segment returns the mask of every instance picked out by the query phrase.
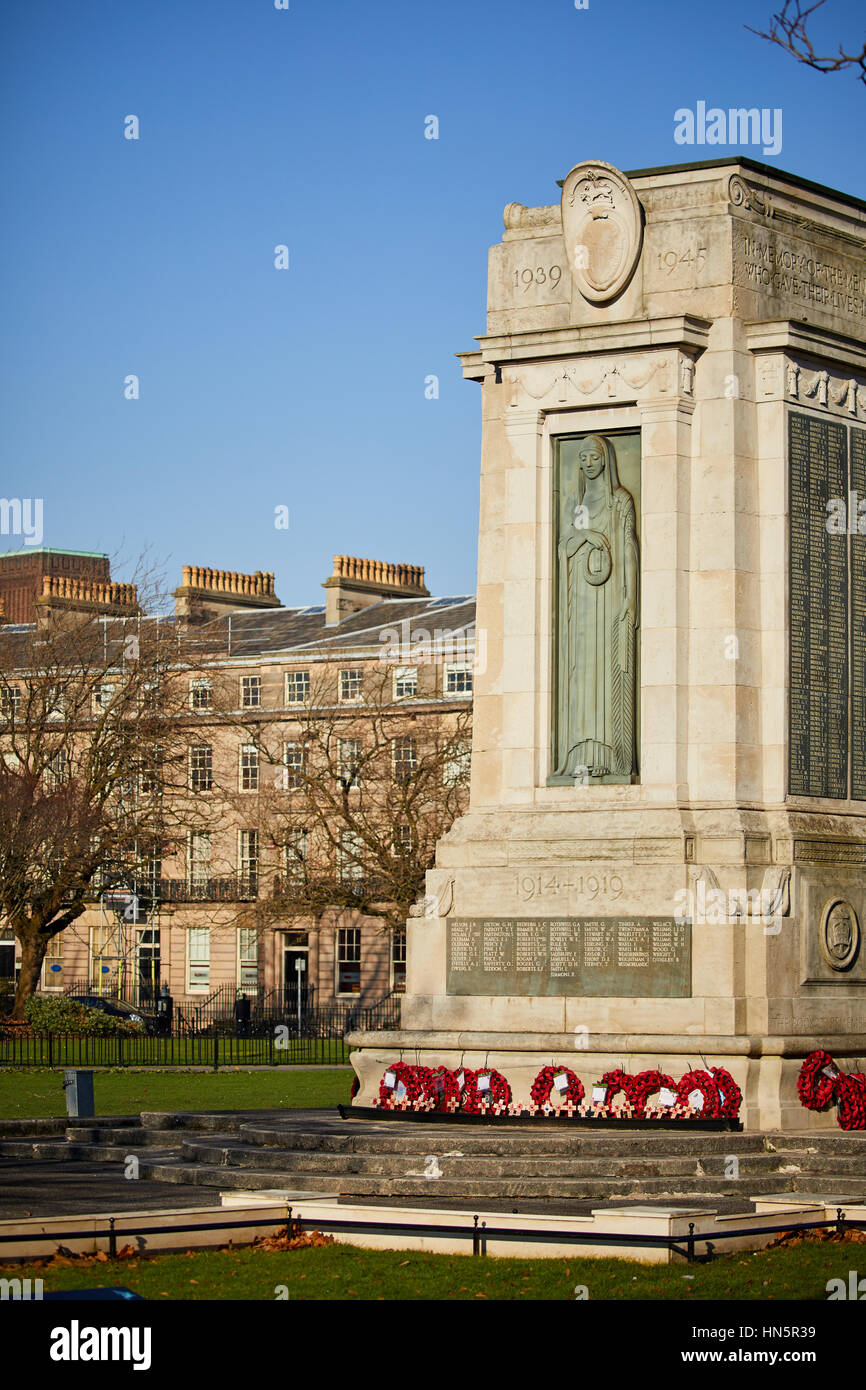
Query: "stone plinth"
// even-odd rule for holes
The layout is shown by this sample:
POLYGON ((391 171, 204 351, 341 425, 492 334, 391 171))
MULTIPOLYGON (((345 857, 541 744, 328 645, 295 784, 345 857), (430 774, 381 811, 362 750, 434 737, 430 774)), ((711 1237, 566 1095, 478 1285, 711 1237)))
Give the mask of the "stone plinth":
MULTIPOLYGON (((866 692, 866 538, 850 527, 830 534, 826 503, 866 481, 866 204, 743 158, 622 175, 597 160, 578 165, 564 182, 561 206, 506 209, 504 238, 490 253, 487 332, 462 360, 465 377, 481 384, 483 425, 477 622, 486 662, 476 674, 470 807, 439 844, 423 910, 409 922, 404 1031, 386 1048, 368 1035, 356 1060, 366 1104, 376 1071, 402 1049, 405 1061, 488 1063, 507 1072, 520 1099, 536 1071, 551 1060, 575 1066, 586 1082, 606 1067, 725 1065, 744 1090, 747 1125, 803 1128, 836 1120, 801 1110, 793 1087, 799 1063, 814 1046, 827 1046, 846 1071, 866 1052, 866 692), (616 667, 595 656, 599 682, 635 670, 634 762, 615 776, 557 777, 556 728, 563 723, 561 615, 564 489, 576 440, 608 440, 634 509, 639 553, 639 614, 633 654, 621 646, 616 667), (689 957, 671 960, 667 983, 636 993, 647 950, 637 918, 687 924, 689 957), (551 971, 560 980, 605 971, 611 993, 522 987, 545 977, 528 927, 517 945, 495 923, 534 920, 558 933, 551 971), (482 923, 473 958, 448 956, 448 921, 482 923), (515 983, 512 993, 461 990, 479 963, 515 983), (567 930, 570 921, 595 923, 591 933, 567 930)), ((664 948, 652 957, 664 976, 664 948)))

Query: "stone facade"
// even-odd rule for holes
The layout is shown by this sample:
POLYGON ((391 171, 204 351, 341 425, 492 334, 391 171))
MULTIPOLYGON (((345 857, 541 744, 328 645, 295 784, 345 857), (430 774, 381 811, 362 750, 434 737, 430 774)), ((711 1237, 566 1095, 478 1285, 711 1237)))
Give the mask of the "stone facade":
POLYGON ((57 551, 46 549, 34 549, 0 554, 0 615, 7 624, 27 624, 35 622, 40 599, 51 596, 52 588, 57 596, 74 581, 87 584, 101 585, 110 583, 110 562, 108 556, 94 553, 57 551))
MULTIPOLYGON (((487 661, 475 684, 471 806, 441 842, 427 889, 442 911, 410 920, 403 1031, 386 1040, 358 1035, 359 1104, 369 1103, 384 1064, 401 1048, 427 1063, 500 1066, 523 1101, 537 1069, 554 1058, 576 1066, 587 1084, 610 1065, 681 1072, 702 1061, 728 1067, 744 1091, 746 1124, 777 1128, 836 1123, 800 1109, 793 1084, 803 1055, 820 1044, 842 1059, 866 1054, 866 953, 852 947, 866 912, 866 801, 792 793, 789 778, 790 524, 788 421, 792 412, 866 429, 866 204, 744 159, 621 174, 598 160, 579 164, 562 184, 562 202, 543 208, 506 207, 504 240, 490 251, 487 331, 462 359, 464 376, 480 384, 483 420, 477 626, 486 632, 487 661), (595 433, 616 441, 640 436, 640 769, 629 785, 551 785, 556 537, 552 478, 561 441, 595 433), (595 932, 622 919, 678 919, 691 937, 691 989, 668 996, 454 992, 447 923, 494 920, 490 940, 511 920, 602 922, 595 932)), ((815 757, 829 756, 826 723, 811 730, 815 757)))
MULTIPOLYGON (((293 706, 289 684, 296 675, 319 686, 330 714, 340 709, 342 672, 362 672, 362 681, 405 665, 415 671, 415 692, 395 699, 395 716, 446 721, 471 708, 475 602, 472 595, 436 599, 429 594, 421 566, 388 564, 352 556, 335 556, 324 605, 284 608, 275 594, 274 576, 185 566, 176 596, 176 619, 190 635, 190 666, 178 677, 189 687, 189 745, 208 749, 213 788, 203 796, 208 840, 207 868, 194 869, 190 834, 166 846, 156 873, 155 896, 131 923, 120 920, 110 898, 95 892, 84 914, 53 943, 41 976, 44 990, 117 991, 120 960, 125 993, 151 995, 155 984, 167 983, 179 1006, 193 1008, 218 991, 261 994, 296 988, 296 959, 304 960, 303 988, 315 1004, 342 999, 368 1004, 403 989, 405 981, 405 932, 384 930, 381 920, 352 909, 326 911, 320 922, 264 912, 265 925, 251 931, 249 909, 272 896, 285 869, 278 849, 261 830, 257 790, 229 795, 238 786, 243 717, 256 721, 277 741, 298 737, 298 712, 293 706), (462 673, 457 693, 449 689, 448 642, 432 660, 430 642, 450 633, 469 673, 462 673), (256 830, 254 859, 242 836, 256 830)), ((111 581, 107 561, 99 579, 36 574, 35 587, 54 606, 116 613, 135 604, 134 589, 111 581)), ((13 977, 15 947, 0 925, 0 982, 13 977)), ((270 785, 263 766, 255 782, 266 793, 270 785)))

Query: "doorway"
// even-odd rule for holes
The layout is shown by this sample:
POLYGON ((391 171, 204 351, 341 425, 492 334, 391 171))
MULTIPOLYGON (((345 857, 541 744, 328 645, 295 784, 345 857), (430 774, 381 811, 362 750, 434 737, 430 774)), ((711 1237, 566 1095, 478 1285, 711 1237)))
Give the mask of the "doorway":
POLYGON ((144 927, 137 930, 137 959, 138 997, 137 1002, 143 1006, 154 1004, 158 997, 160 986, 160 929, 156 927, 144 927))
POLYGON ((283 962, 282 985, 285 996, 296 1002, 300 983, 300 1000, 302 1007, 306 1007, 311 1000, 313 989, 309 976, 309 946, 299 941, 297 937, 283 936, 283 962))

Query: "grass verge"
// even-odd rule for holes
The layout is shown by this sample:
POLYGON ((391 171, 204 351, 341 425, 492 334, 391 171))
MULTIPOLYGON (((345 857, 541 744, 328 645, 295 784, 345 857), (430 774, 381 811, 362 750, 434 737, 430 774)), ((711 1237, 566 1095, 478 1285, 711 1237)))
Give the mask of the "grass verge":
POLYGON ((189 1252, 115 1261, 53 1262, 26 1271, 44 1279, 45 1292, 123 1284, 150 1300, 387 1300, 574 1300, 578 1295, 592 1300, 641 1301, 827 1300, 827 1280, 837 1277, 846 1279, 862 1250, 846 1243, 804 1241, 795 1246, 721 1257, 706 1265, 649 1266, 620 1259, 533 1260, 366 1250, 342 1244, 275 1252, 252 1248, 189 1252))
MULTIPOLYGON (((349 1100, 352 1069, 326 1070, 319 1068, 296 1071, 216 1072, 138 1071, 124 1068, 95 1074, 94 1083, 96 1109, 99 1115, 135 1114, 143 1110, 210 1110, 331 1107, 349 1100)), ((0 1118, 26 1118, 60 1116, 66 1114, 62 1070, 26 1069, 15 1071, 0 1071, 0 1118)))

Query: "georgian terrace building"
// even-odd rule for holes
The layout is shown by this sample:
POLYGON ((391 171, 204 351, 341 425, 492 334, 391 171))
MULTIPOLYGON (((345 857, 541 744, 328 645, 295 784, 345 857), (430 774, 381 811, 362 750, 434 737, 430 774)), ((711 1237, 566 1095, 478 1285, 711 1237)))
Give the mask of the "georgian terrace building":
MULTIPOLYGON (((251 996, 302 986, 307 997, 320 1004, 343 998, 369 1004, 404 987, 406 930, 383 931, 381 921, 351 908, 328 910, 314 922, 268 910, 251 927, 249 908, 266 906, 281 876, 291 871, 286 848, 270 839, 260 813, 262 798, 290 785, 300 718, 314 705, 324 719, 364 719, 365 688, 414 717, 448 722, 464 716, 472 697, 475 599, 470 595, 434 599, 425 587, 423 568, 337 555, 321 606, 285 607, 275 594, 273 574, 249 575, 187 565, 175 597, 175 619, 185 631, 189 712, 188 789, 202 809, 202 824, 166 846, 140 896, 95 890, 86 912, 56 939, 43 970, 42 989, 117 992, 147 1000, 165 983, 178 1003, 192 1005, 239 990, 251 996), (277 776, 261 755, 260 743, 285 751, 277 776)), ((135 603, 131 588, 83 578, 63 578, 56 561, 33 568, 41 587, 34 604, 58 603, 107 611, 110 599, 135 603)), ((0 924, 0 975, 12 975, 15 946, 0 924)))

